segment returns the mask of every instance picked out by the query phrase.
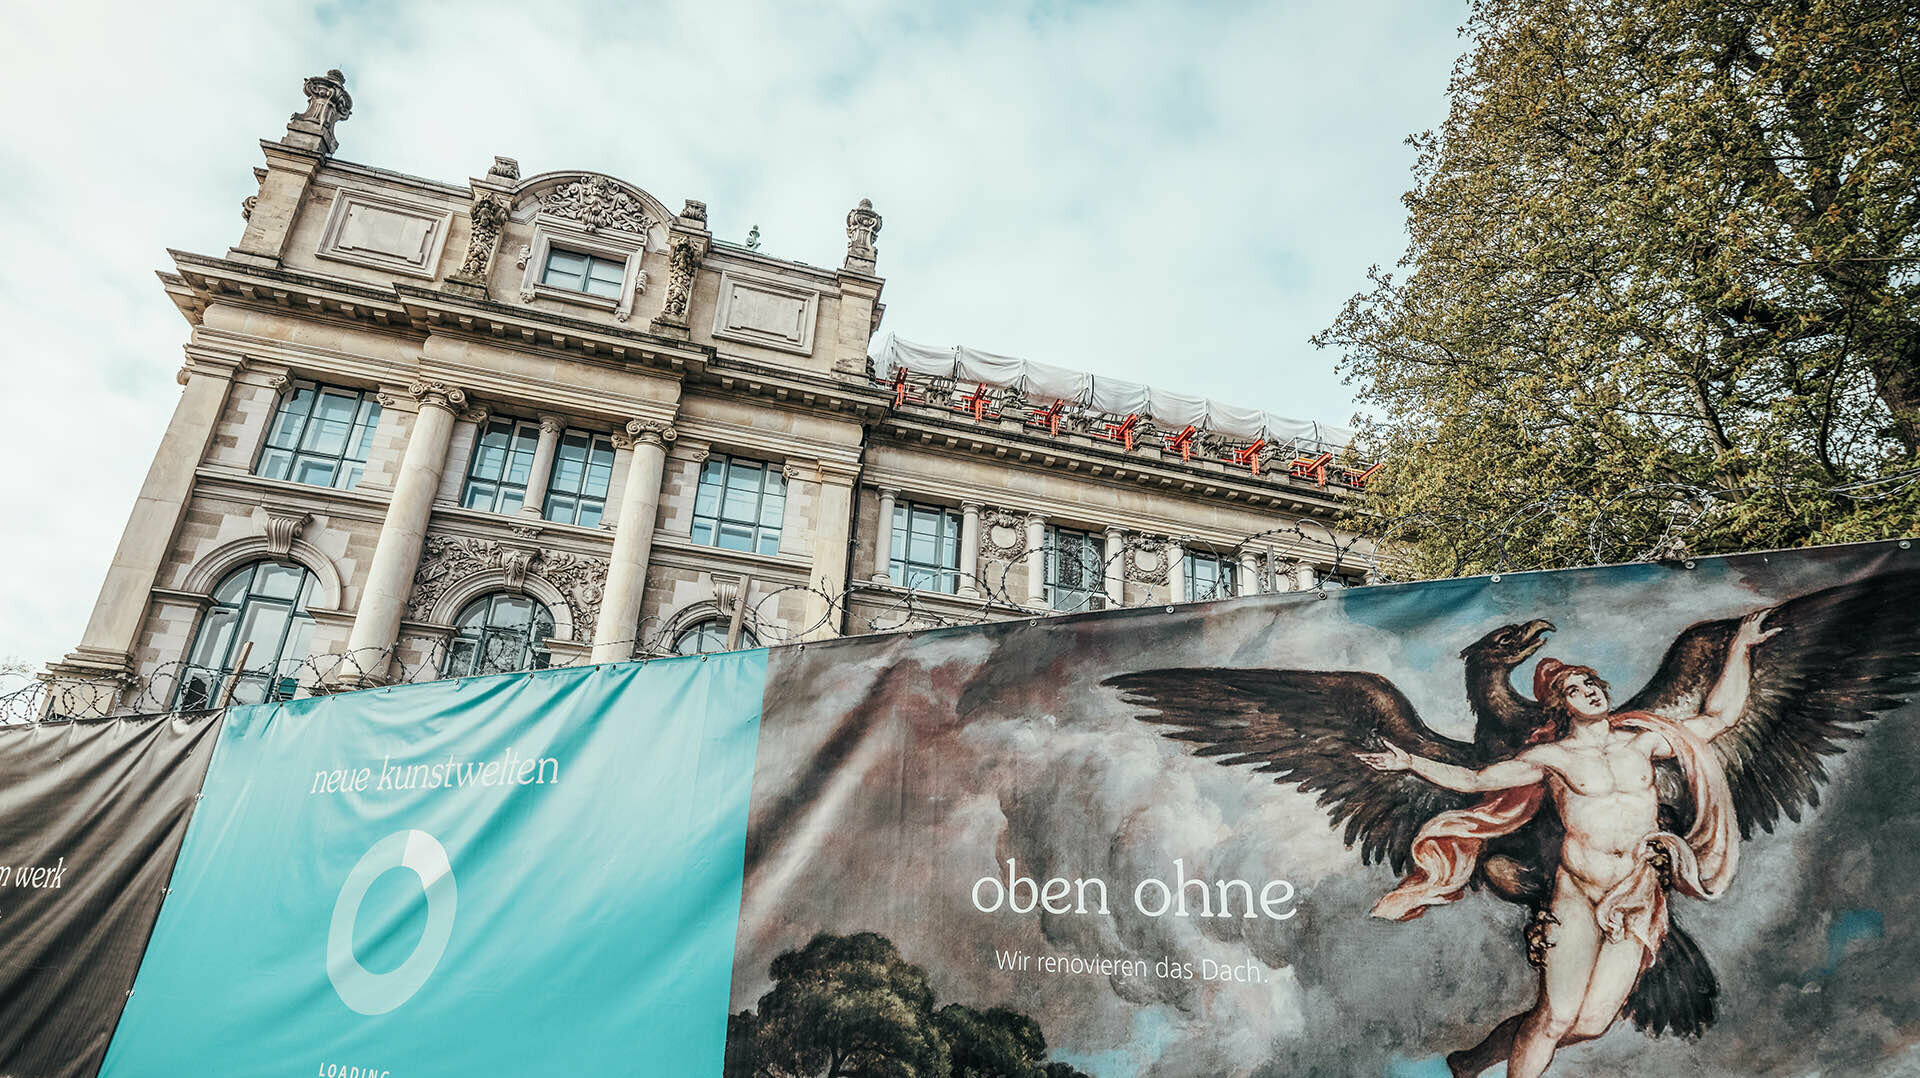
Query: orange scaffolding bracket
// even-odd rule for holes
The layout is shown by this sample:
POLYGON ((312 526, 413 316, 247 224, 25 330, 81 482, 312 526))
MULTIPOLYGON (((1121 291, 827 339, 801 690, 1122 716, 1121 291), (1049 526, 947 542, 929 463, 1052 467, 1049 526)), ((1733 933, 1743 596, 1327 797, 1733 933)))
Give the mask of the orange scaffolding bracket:
POLYGON ((1232 452, 1226 460, 1230 463, 1248 467, 1252 475, 1258 476, 1260 472, 1260 454, 1266 444, 1266 439, 1259 439, 1247 447, 1232 452))
POLYGON ((1136 447, 1138 415, 1130 413, 1121 422, 1104 424, 1106 433, 1094 435, 1099 439, 1121 443, 1125 451, 1131 451, 1136 447))
POLYGON ((1164 449, 1178 452, 1183 462, 1191 462, 1197 434, 1196 426, 1189 425, 1177 433, 1164 438, 1164 449))
POLYGON ((1296 457, 1290 467, 1291 475, 1296 478, 1312 479, 1320 486, 1324 487, 1327 482, 1327 468, 1334 458, 1332 452, 1324 452, 1314 458, 1296 457))
MULTIPOLYGON (((981 421, 988 417, 988 407, 992 400, 991 394, 984 383, 979 383, 975 391, 963 398, 954 406, 954 410, 970 413, 976 421, 981 421)), ((997 411, 992 417, 998 418, 997 411)))
POLYGON ((1052 405, 1043 409, 1038 408, 1031 410, 1028 421, 1029 425, 1044 426, 1052 437, 1058 437, 1065 401, 1057 400, 1052 405))
POLYGON ((1368 480, 1383 467, 1384 462, 1377 462, 1360 472, 1350 468, 1344 470, 1344 480, 1347 484, 1356 488, 1364 488, 1368 480))

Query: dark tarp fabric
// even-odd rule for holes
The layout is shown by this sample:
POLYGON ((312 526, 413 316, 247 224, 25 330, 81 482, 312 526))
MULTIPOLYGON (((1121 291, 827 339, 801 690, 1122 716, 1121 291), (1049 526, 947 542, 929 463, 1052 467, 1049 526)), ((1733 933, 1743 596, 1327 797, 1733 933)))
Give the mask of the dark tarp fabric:
POLYGON ((158 913, 214 745, 217 716, 203 715, 190 718, 53 723, 0 727, 0 934, 0 1074, 10 1078, 71 1078, 96 1074, 124 1005, 158 913))

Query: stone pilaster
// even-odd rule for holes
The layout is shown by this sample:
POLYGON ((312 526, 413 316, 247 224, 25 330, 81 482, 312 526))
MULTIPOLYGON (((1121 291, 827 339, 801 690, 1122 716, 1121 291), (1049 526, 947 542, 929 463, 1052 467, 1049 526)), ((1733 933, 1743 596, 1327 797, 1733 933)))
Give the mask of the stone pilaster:
POLYGON ((891 580, 890 565, 895 512, 899 491, 894 488, 878 488, 879 510, 876 547, 871 579, 877 582, 887 582, 891 580))
POLYGON ((817 592, 806 595, 808 606, 802 622, 807 628, 804 639, 824 639, 840 636, 850 552, 853 494, 860 471, 858 463, 822 460, 815 465, 818 488, 814 508, 814 529, 810 548, 812 561, 808 585, 817 592))
POLYGON ((689 199, 668 228, 668 277, 662 311, 649 325, 651 332, 685 341, 691 337, 692 298, 699 270, 711 243, 711 234, 707 228, 706 203, 689 199))
POLYGON ((1122 528, 1110 525, 1105 529, 1103 545, 1104 590, 1109 608, 1124 606, 1124 587, 1126 563, 1129 556, 1126 546, 1126 531, 1122 528))
POLYGON ((631 658, 638 627, 658 509, 667 446, 678 436, 671 423, 656 419, 634 419, 625 426, 632 452, 625 488, 621 500, 612 553, 593 646, 593 663, 620 662, 631 658))
POLYGON ((981 518, 982 504, 974 501, 962 502, 962 528, 960 537, 958 594, 965 597, 974 598, 980 595, 978 580, 981 518))
POLYGON ((49 669, 55 678, 115 678, 131 674, 131 653, 149 604, 150 595, 193 488, 195 471, 202 460, 232 386, 235 366, 195 357, 181 372, 184 389, 142 486, 109 567, 108 573, 77 649, 49 669))
POLYGON ((1028 605, 1038 607, 1046 604, 1045 579, 1046 558, 1045 539, 1046 517, 1036 513, 1027 515, 1026 523, 1027 598, 1028 605))
POLYGON ((379 683, 385 679, 407 604, 455 422, 466 403, 465 391, 438 381, 415 382, 409 391, 420 404, 361 594, 340 679, 347 684, 379 683))
POLYGON ((1260 590, 1260 561, 1258 553, 1250 549, 1243 548, 1238 554, 1236 576, 1236 594, 1242 596, 1257 594, 1260 590))
POLYGON ((542 519, 544 514, 544 501, 549 486, 559 438, 565 426, 564 421, 556 416, 543 414, 539 416, 540 432, 523 503, 518 512, 519 516, 529 519, 542 519))

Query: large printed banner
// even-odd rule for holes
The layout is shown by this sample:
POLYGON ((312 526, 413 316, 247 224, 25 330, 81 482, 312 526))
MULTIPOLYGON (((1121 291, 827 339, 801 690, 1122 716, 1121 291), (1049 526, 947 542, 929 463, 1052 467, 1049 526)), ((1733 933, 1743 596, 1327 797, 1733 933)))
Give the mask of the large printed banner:
MULTIPOLYGON (((61 1021, 113 1034, 100 1074, 375 1078, 606 1074, 715 1078, 1082 1078, 1321 1075, 1898 1076, 1920 1067, 1920 555, 1892 544, 1287 595, 827 642, 777 650, 437 683, 229 712, 163 904, 130 892, 119 916, 153 925, 131 997, 109 963, 68 1000, 61 1021)), ((183 758, 163 796, 129 776, 88 785, 65 817, 19 814, 0 790, 9 856, 33 874, 131 824, 124 860, 149 876, 174 859, 163 837, 199 771, 183 758)), ((95 1065, 77 1050, 69 1064, 0 1054, 0 1075, 88 1074, 95 1065)), ((13 909, 0 906, 2 1000, 41 958, 14 959, 13 909)), ((35 765, 0 735, 0 776, 31 776, 35 765)))
POLYGON ((107 1048, 160 906, 212 748, 217 721, 203 717, 128 722, 70 722, 0 727, 0 1073, 27 1078, 93 1075, 107 1048))
POLYGON ((687 662, 635 664, 453 682, 233 710, 228 716, 167 900, 102 1074, 132 1078, 198 1073, 234 1078, 416 1078, 489 1075, 719 1074, 747 805, 764 677, 764 651, 687 662))

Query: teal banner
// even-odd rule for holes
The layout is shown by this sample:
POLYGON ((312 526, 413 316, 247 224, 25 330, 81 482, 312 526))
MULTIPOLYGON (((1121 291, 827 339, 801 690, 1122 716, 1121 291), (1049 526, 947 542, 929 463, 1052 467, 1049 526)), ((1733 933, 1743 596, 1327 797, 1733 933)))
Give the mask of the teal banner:
POLYGON ((183 1073, 334 1078, 427 1078, 440 1075, 719 1074, 722 1061, 747 820, 765 676, 765 652, 757 652, 466 680, 236 709, 228 715, 154 935, 101 1073, 116 1078, 183 1073))

